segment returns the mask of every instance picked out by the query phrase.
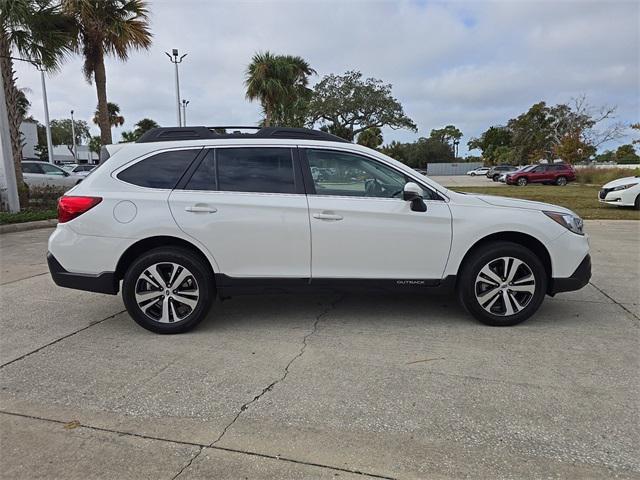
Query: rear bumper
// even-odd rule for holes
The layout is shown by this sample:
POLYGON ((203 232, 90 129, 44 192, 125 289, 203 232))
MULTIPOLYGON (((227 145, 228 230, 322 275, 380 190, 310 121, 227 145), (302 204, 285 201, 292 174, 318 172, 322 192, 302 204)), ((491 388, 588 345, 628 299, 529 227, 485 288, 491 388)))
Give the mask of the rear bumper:
POLYGON ((52 278, 57 285, 63 287, 81 290, 116 295, 119 290, 119 283, 116 279, 115 272, 103 272, 97 275, 68 272, 51 253, 47 252, 47 261, 52 278))
POLYGON ((577 290, 583 288, 589 281, 591 277, 591 260, 590 255, 587 254, 571 276, 566 278, 553 278, 549 286, 548 294, 553 296, 557 293, 577 290))

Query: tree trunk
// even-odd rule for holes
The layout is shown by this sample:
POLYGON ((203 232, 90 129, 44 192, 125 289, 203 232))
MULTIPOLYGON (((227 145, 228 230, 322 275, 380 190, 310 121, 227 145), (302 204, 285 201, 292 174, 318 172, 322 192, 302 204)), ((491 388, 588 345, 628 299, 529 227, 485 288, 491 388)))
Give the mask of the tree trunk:
POLYGON ((264 125, 265 127, 269 127, 271 126, 272 118, 272 106, 268 103, 265 107, 265 116, 264 125))
POLYGON ((109 119, 106 88, 106 71, 102 54, 96 63, 94 74, 98 100, 98 116, 101 141, 102 145, 107 145, 112 144, 111 125, 109 119))
POLYGON ((19 92, 15 84, 15 73, 13 69, 13 63, 10 57, 10 48, 8 39, 4 30, 0 31, 0 68, 3 79, 8 117, 12 153, 16 179, 21 207, 27 207, 28 199, 28 195, 24 186, 22 171, 22 141, 19 128, 22 121, 21 115, 18 108, 19 92))

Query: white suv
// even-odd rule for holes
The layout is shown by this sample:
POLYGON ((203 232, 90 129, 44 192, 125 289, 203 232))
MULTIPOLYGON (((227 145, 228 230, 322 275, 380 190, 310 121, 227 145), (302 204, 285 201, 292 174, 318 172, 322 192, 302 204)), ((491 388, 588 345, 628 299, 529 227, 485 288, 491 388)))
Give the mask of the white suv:
POLYGON ((215 297, 268 292, 308 292, 314 290, 363 290, 426 293, 455 291, 464 307, 486 325, 515 325, 537 311, 546 294, 578 289, 588 282, 591 272, 588 239, 583 231, 581 219, 565 208, 548 204, 454 192, 381 153, 322 132, 303 129, 265 128, 246 134, 233 127, 157 128, 142 136, 137 143, 107 146, 110 156, 88 177, 59 200, 59 224, 49 240, 48 264, 55 283, 61 286, 112 294, 121 290, 129 314, 142 326, 157 333, 178 333, 192 328, 206 316, 215 297))

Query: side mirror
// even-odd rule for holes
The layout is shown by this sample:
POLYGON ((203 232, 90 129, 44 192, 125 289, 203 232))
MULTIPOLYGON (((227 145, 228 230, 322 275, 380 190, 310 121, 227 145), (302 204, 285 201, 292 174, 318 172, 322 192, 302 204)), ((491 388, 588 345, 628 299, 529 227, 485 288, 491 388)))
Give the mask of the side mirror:
POLYGON ((409 182, 405 184, 403 191, 403 200, 411 202, 411 211, 423 212, 427 211, 427 207, 423 200, 423 191, 415 182, 409 182))

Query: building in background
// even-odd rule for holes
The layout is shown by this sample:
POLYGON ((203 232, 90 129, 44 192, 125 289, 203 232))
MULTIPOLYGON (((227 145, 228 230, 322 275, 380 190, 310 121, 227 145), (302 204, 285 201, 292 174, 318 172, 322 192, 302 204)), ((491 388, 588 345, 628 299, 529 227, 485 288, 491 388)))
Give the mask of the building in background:
POLYGON ((22 151, 24 159, 37 159, 38 157, 36 149, 37 149, 38 142, 37 123, 34 121, 27 119, 22 122, 20 126, 20 132, 22 135, 23 143, 23 147, 22 151))
MULTIPOLYGON (((39 160, 38 149, 37 150, 38 142, 37 122, 27 119, 20 124, 20 131, 22 135, 23 143, 23 159, 27 160, 39 160)), ((69 148, 65 145, 59 145, 53 147, 53 159, 55 163, 76 163, 69 148)), ((77 155, 77 163, 90 163, 97 164, 99 160, 99 156, 95 153, 90 151, 88 145, 76 145, 77 155)))

